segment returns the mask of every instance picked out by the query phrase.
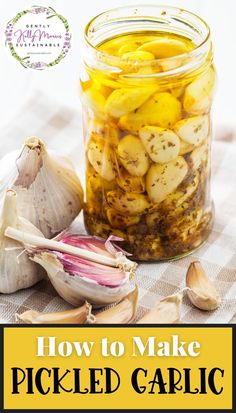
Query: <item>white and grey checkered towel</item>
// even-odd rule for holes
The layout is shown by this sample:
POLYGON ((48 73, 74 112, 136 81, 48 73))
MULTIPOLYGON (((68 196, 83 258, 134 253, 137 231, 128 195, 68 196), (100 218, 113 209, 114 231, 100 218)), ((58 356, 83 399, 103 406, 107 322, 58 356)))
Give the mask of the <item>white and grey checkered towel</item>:
MULTIPOLYGON (((204 312, 193 307, 186 296, 183 303, 181 322, 186 323, 236 323, 236 132, 222 129, 217 131, 213 144, 212 161, 212 192, 215 203, 216 213, 214 228, 207 242, 198 250, 189 256, 174 262, 141 264, 138 268, 137 277, 139 288, 139 305, 137 318, 141 316, 161 298, 176 292, 184 287, 186 271, 190 262, 194 260, 200 260, 208 274, 214 281, 222 297, 222 306, 214 312, 204 312)), ((43 139, 50 148, 58 150, 71 157, 81 177, 83 174, 83 144, 81 120, 78 102, 78 110, 73 110, 53 102, 38 91, 27 103, 14 118, 14 122, 1 130, 0 149, 0 157, 7 152, 19 148, 28 136, 35 135, 43 139)), ((15 322, 15 313, 21 313, 28 309, 49 312, 67 309, 71 307, 59 297, 49 282, 44 280, 32 288, 8 295, 0 294, 0 323, 15 322)), ((81 215, 75 224, 80 232, 85 232, 81 215)))

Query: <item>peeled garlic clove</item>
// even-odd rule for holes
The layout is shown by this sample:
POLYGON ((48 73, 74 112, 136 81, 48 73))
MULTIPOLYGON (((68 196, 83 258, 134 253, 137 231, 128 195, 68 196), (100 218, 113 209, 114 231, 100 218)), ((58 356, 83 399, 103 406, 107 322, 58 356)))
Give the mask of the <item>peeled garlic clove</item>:
POLYGON ((112 208, 108 208, 106 212, 107 216, 109 222, 113 228, 122 229, 122 228, 125 229, 128 227, 136 224, 139 223, 140 219, 140 217, 138 216, 131 216, 119 214, 116 210, 112 208))
POLYGON ((136 41, 133 40, 133 41, 128 42, 124 44, 119 48, 118 52, 118 56, 121 56, 127 53, 132 52, 136 50, 138 46, 136 41))
MULTIPOLYGON (((138 47, 145 42, 146 42, 146 36, 139 36, 137 37, 135 34, 132 39, 128 38, 124 40, 123 40, 122 44, 123 43, 120 47, 118 51, 118 56, 121 56, 125 54, 126 53, 131 52, 137 50, 138 47)), ((149 34, 149 39, 155 40, 156 38, 156 36, 152 36, 152 38, 149 34)))
POLYGON ((163 39, 165 38, 161 38, 150 42, 145 43, 138 48, 137 50, 142 51, 147 51, 151 53, 156 57, 154 58, 166 58, 179 55, 185 53, 186 53, 191 50, 191 48, 181 41, 174 39, 169 38, 163 39))
POLYGON ((209 118, 208 114, 203 116, 198 116, 186 119, 184 119, 178 122, 177 123, 174 127, 174 129, 178 136, 184 141, 189 144, 198 145, 200 144, 207 138, 210 126, 209 123, 209 118))
POLYGON ((79 179, 69 160, 66 158, 58 156, 47 151, 45 144, 39 138, 34 137, 27 139, 21 152, 15 159, 9 153, 0 163, 0 170, 1 172, 1 162, 5 164, 9 158, 8 164, 4 170, 4 174, 0 172, 0 178, 2 182, 0 193, 1 198, 5 189, 10 187, 16 191, 17 195, 18 215, 25 218, 38 228, 46 237, 50 238, 56 234, 67 228, 79 213, 82 207, 83 201, 83 190, 79 179))
POLYGON ((175 159, 178 155, 180 148, 180 142, 179 138, 173 131, 159 127, 155 126, 146 126, 140 129, 139 135, 142 142, 145 148, 153 162, 161 163, 165 163, 175 159))
POLYGON ((115 117, 119 117, 133 111, 142 105, 155 91, 155 89, 145 87, 147 88, 123 88, 117 89, 112 92, 107 99, 105 106, 105 110, 108 115, 115 117))
POLYGON ((179 293, 169 296, 163 299, 143 317, 136 324, 174 324, 180 322, 180 311, 182 303, 183 293, 179 291, 179 293))
POLYGON ((185 141, 181 140, 180 141, 180 148, 179 155, 184 155, 194 150, 195 148, 195 146, 187 143, 185 141))
POLYGON ((126 192, 143 193, 145 192, 145 181, 144 177, 140 176, 135 176, 131 175, 124 169, 120 168, 116 179, 117 183, 122 190, 126 192))
POLYGON ((153 228, 158 227, 159 223, 161 220, 161 216, 160 212, 151 212, 153 213, 148 213, 146 216, 146 222, 149 228, 153 228))
POLYGON ((113 307, 110 308, 95 315, 93 323, 98 324, 126 324, 132 321, 136 315, 138 298, 138 287, 136 286, 134 290, 131 292, 120 302, 113 307))
POLYGON ((200 262, 196 260, 196 262, 191 263, 189 267, 187 272, 186 277, 187 294, 192 304, 200 309, 208 311, 215 310, 221 304, 221 300, 220 296, 209 278, 203 268, 200 262))
POLYGON ((173 238, 179 237, 180 242, 191 241, 191 235, 195 233, 199 224, 201 223, 203 212, 201 208, 186 211, 190 205, 186 202, 173 212, 171 217, 176 217, 172 224, 168 227, 166 231, 166 235, 173 238), (179 217, 177 216, 179 212, 179 217))
POLYGON ((113 180, 109 181, 103 178, 100 174, 95 171, 93 167, 88 167, 88 179, 87 183, 94 195, 94 199, 98 196, 99 199, 98 192, 101 191, 102 193, 103 189, 105 191, 115 189, 117 186, 116 180, 113 180))
POLYGON ((91 169, 92 170, 88 172, 88 175, 86 185, 86 198, 87 202, 90 206, 91 210, 92 210, 97 214, 102 214, 103 207, 104 193, 109 190, 115 189, 117 186, 117 184, 115 180, 109 181, 106 180, 101 177, 96 171, 91 169))
POLYGON ((121 117, 119 121, 119 125, 121 129, 127 130, 136 133, 143 127, 146 125, 156 125, 165 128, 172 128, 177 121, 181 119, 181 103, 171 94, 167 92, 161 93, 156 93, 141 106, 135 111, 121 117))
POLYGON ((116 148, 119 142, 119 131, 117 127, 117 125, 112 122, 108 122, 104 123, 104 122, 97 119, 91 119, 88 123, 88 134, 92 137, 89 139, 93 140, 94 134, 98 138, 104 141, 104 144, 109 141, 109 145, 115 146, 116 148))
POLYGON ((28 324, 84 324, 87 320, 91 311, 91 306, 87 301, 84 305, 78 308, 61 312, 49 313, 41 313, 33 310, 29 310, 21 314, 16 314, 16 319, 24 322, 28 324))
POLYGON ((155 203, 159 203, 163 201, 166 197, 178 187, 185 177, 188 171, 188 165, 183 157, 179 156, 174 160, 165 164, 153 164, 150 168, 148 172, 146 180, 146 184, 147 192, 151 202, 155 203))
POLYGON ((113 191, 109 191, 106 195, 108 205, 112 207, 121 213, 133 216, 145 213, 149 209, 150 205, 147 196, 143 194, 133 193, 124 192, 120 190, 115 190, 113 191))
POLYGON ((115 168, 115 164, 114 157, 111 147, 104 145, 100 140, 92 141, 88 144, 87 154, 89 161, 97 173, 103 178, 108 181, 112 181, 116 177, 115 168))
POLYGON ((196 170, 200 167, 202 163, 206 161, 208 157, 208 148, 207 144, 204 143, 204 144, 197 148, 193 150, 189 158, 191 160, 193 169, 196 170))
POLYGON ((163 202, 162 206, 167 210, 173 209, 177 208, 181 206, 181 210, 184 202, 192 198, 190 198, 197 188, 199 184, 199 175, 197 172, 188 185, 168 195, 168 197, 163 202))
POLYGON ((122 55, 122 59, 133 60, 139 61, 152 60, 155 58, 153 54, 149 52, 140 50, 135 50, 137 51, 132 51, 125 53, 122 55))
POLYGON ((18 212, 17 193, 13 190, 8 190, 5 196, 2 213, 0 221, 0 293, 12 293, 24 288, 30 287, 42 279, 44 273, 41 268, 34 263, 30 261, 22 244, 5 236, 5 231, 8 226, 11 225, 24 231, 31 231, 34 235, 44 236, 41 232, 28 221, 18 216, 18 212))
POLYGON ((84 102, 85 107, 87 107, 89 111, 93 112, 92 113, 92 117, 93 117, 104 120, 106 118, 106 114, 104 109, 106 100, 102 93, 101 93, 94 87, 90 87, 87 91, 83 92, 83 96, 82 98, 84 102))
POLYGON ((120 117, 118 124, 119 128, 123 131, 129 132, 132 133, 138 133, 140 128, 145 125, 141 116, 137 116, 135 112, 131 112, 130 114, 120 117))
POLYGON ((211 66, 208 71, 203 75, 202 74, 196 79, 191 83, 190 83, 186 89, 183 101, 183 105, 186 112, 195 115, 200 115, 209 111, 211 104, 215 81, 215 74, 214 70, 211 66))
POLYGON ((148 169, 149 163, 148 156, 142 143, 139 138, 131 135, 127 135, 120 141, 117 150, 118 155, 120 161, 124 167, 131 175, 136 176, 144 176, 148 169))

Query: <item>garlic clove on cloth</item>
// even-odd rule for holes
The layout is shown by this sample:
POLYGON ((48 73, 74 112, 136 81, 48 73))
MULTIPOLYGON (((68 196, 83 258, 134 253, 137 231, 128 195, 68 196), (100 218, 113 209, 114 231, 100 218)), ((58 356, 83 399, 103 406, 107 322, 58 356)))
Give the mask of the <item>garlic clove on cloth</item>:
POLYGON ((73 167, 68 159, 47 151, 45 144, 35 136, 27 139, 20 154, 13 160, 12 153, 8 154, 0 163, 0 170, 2 165, 5 167, 4 172, 0 174, 1 187, 0 198, 3 191, 10 187, 16 191, 18 196, 18 211, 19 215, 24 217, 34 224, 48 238, 50 238, 67 228, 79 213, 82 208, 83 202, 83 190, 79 179, 73 167), (5 172, 6 168, 9 172, 5 172))
POLYGON ((121 240, 119 238, 112 236, 106 240, 96 237, 67 233, 65 232, 56 237, 53 241, 8 227, 5 232, 6 235, 24 244, 32 260, 42 266, 46 271, 54 287, 60 296, 68 302, 75 306, 81 305, 85 300, 89 302, 94 306, 103 306, 120 301, 124 297, 134 288, 130 281, 135 272, 137 264, 131 261, 126 257, 125 252, 111 242, 121 240))
POLYGON ((42 313, 32 310, 28 310, 21 314, 16 314, 16 319, 28 324, 84 324, 87 320, 91 313, 91 305, 86 302, 81 307, 61 312, 49 313, 42 313))
POLYGON ((199 261, 196 261, 191 263, 186 274, 186 278, 187 294, 189 298, 193 305, 202 310, 210 311, 214 310, 220 306, 221 302, 221 298, 219 294, 214 286, 212 282, 207 275, 199 261))
POLYGON ((137 324, 174 324, 180 322, 180 311, 182 303, 183 293, 182 291, 172 295, 166 297, 159 302, 138 321, 137 324))
POLYGON ((0 293, 12 293, 24 288, 30 287, 42 279, 44 272, 41 268, 29 259, 24 247, 22 244, 5 236, 5 231, 9 224, 22 231, 30 232, 35 235, 43 237, 43 234, 29 222, 25 219, 18 216, 17 207, 17 203, 18 199, 15 190, 7 190, 5 195, 2 212, 0 220, 0 293))
POLYGON ((88 318, 88 322, 92 324, 126 324, 131 322, 134 318, 136 314, 137 309, 138 297, 138 287, 136 286, 134 290, 125 297, 119 303, 114 306, 96 314, 97 315, 92 315, 88 318))

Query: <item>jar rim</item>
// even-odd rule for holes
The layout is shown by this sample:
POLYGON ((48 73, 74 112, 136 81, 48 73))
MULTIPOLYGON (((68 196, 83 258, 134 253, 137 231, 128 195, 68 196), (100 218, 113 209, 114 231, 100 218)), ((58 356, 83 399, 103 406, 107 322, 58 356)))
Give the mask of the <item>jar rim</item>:
MULTIPOLYGON (((193 58, 198 55, 205 51, 205 53, 210 51, 211 44, 210 39, 211 32, 209 26, 204 19, 195 13, 191 11, 181 8, 167 5, 167 6, 159 4, 133 4, 135 5, 130 5, 113 8, 102 12, 95 16, 89 21, 85 27, 84 32, 84 38, 86 45, 90 48, 93 53, 99 53, 100 58, 105 58, 109 57, 109 61, 115 64, 122 61, 122 57, 114 55, 98 49, 98 45, 94 45, 90 39, 91 33, 94 33, 93 25, 101 18, 106 15, 124 10, 135 10, 141 8, 146 8, 144 9, 152 8, 158 10, 174 12, 178 12, 180 16, 183 15, 188 16, 193 18, 201 24, 205 28, 206 32, 204 37, 202 41, 191 50, 187 52, 177 55, 164 58, 156 58, 148 61, 150 63, 157 63, 161 64, 163 61, 168 62, 173 62, 176 58, 181 59, 189 58, 193 58)), ((166 74, 170 75, 175 73, 176 69, 172 69, 160 73, 150 74, 153 76, 162 76, 166 74)), ((139 61, 132 60, 133 63, 137 63, 141 66, 146 64, 147 60, 139 61)), ((127 15, 127 18, 134 17, 145 17, 142 15, 134 14, 133 16, 127 15)), ((135 73, 133 75, 141 77, 145 77, 150 76, 146 74, 144 75, 135 73)), ((146 18, 150 17, 154 18, 154 16, 145 15, 146 18)))

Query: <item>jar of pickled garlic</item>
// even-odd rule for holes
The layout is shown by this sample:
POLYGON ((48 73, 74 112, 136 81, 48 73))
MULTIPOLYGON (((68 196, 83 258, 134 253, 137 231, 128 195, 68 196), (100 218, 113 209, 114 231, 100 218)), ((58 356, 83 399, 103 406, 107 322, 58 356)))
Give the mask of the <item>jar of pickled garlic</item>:
POLYGON ((84 58, 81 85, 86 156, 86 202, 84 214, 85 224, 89 233, 103 237, 113 234, 123 239, 123 245, 132 255, 134 259, 148 261, 174 259, 190 253, 205 241, 211 229, 213 220, 213 206, 210 194, 211 109, 215 78, 209 28, 205 22, 195 14, 178 8, 145 5, 134 7, 125 7, 108 11, 94 18, 85 28, 84 58))

